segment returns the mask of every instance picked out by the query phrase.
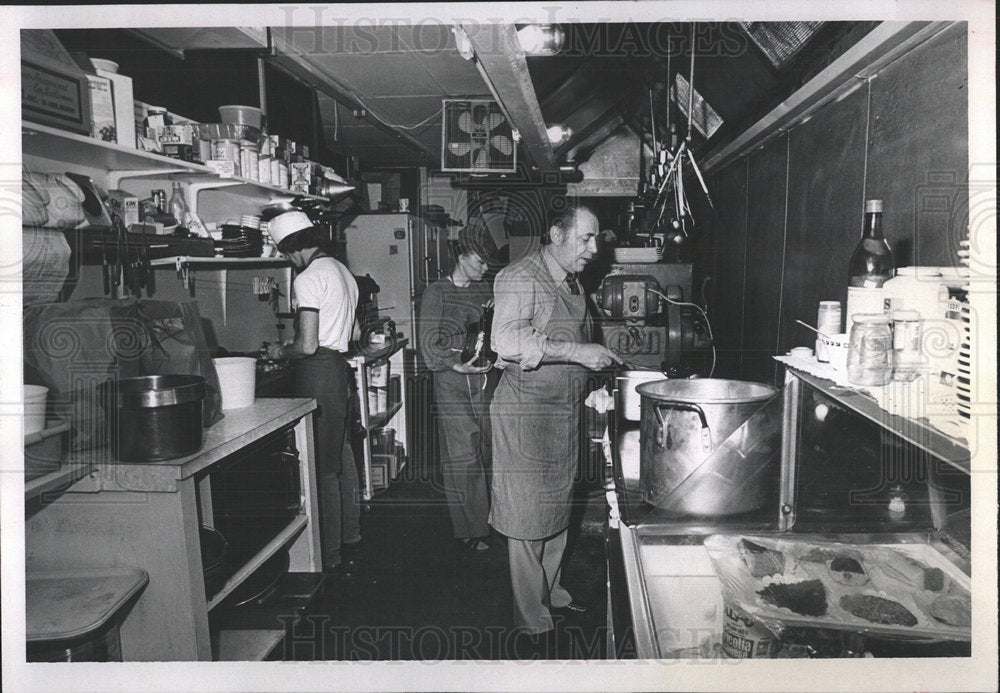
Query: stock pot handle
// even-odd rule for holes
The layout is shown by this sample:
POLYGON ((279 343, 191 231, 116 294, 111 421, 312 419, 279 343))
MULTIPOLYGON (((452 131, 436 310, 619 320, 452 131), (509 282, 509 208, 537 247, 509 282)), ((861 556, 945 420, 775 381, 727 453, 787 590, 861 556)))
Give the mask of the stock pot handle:
POLYGON ((668 401, 658 401, 654 403, 654 410, 658 425, 656 440, 658 446, 663 447, 664 443, 666 423, 660 412, 661 408, 667 408, 693 412, 697 414, 701 423, 702 428, 701 435, 703 449, 707 452, 712 452, 713 446, 710 428, 708 424, 706 415, 699 405, 692 403, 688 403, 668 401))

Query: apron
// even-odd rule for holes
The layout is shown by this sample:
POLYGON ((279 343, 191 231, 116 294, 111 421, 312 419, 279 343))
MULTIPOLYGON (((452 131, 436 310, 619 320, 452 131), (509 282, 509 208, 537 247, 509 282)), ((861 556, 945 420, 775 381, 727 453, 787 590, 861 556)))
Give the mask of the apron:
MULTIPOLYGON (((525 371, 517 364, 509 364, 496 390, 491 407, 493 431, 493 476, 490 524, 507 537, 526 540, 544 539, 563 531, 569 524, 570 502, 579 459, 581 410, 587 369, 575 364, 542 363, 537 369, 525 371)), ((591 325, 583 292, 575 296, 558 287, 542 264, 539 278, 553 297, 553 309, 544 324, 532 324, 535 329, 553 338, 580 343, 591 342, 591 325)))
POLYGON ((314 354, 295 362, 295 392, 297 396, 317 399, 318 408, 314 415, 314 429, 316 464, 317 473, 331 472, 340 474, 342 467, 342 449, 347 425, 349 398, 349 378, 345 356, 341 353, 321 346, 314 354))

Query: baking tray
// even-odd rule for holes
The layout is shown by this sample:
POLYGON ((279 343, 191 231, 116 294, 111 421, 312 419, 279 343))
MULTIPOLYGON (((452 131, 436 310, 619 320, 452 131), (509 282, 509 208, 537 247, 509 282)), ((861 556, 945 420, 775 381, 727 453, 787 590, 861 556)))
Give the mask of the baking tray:
POLYGON ((736 535, 712 535, 704 542, 723 588, 724 599, 735 602, 749 614, 777 630, 785 626, 838 629, 887 637, 934 641, 947 640, 971 641, 970 626, 952 626, 939 622, 930 615, 930 605, 939 595, 953 594, 970 600, 971 579, 941 554, 927 544, 854 544, 736 535), (826 590, 828 610, 824 616, 805 616, 787 608, 775 606, 763 600, 757 592, 769 584, 797 582, 819 578, 826 590), (839 604, 841 596, 849 594, 877 596, 900 603, 916 617, 917 623, 913 626, 874 623, 843 610, 839 604), (939 568, 945 575, 944 590, 936 591, 915 588, 888 576, 880 567, 885 552, 890 550, 907 555, 931 568, 939 568), (843 585, 832 579, 826 564, 802 560, 802 556, 815 549, 858 554, 869 578, 868 584, 856 586, 843 585), (785 557, 784 571, 780 574, 761 578, 754 577, 740 555, 738 544, 742 538, 771 550, 780 551, 785 557))

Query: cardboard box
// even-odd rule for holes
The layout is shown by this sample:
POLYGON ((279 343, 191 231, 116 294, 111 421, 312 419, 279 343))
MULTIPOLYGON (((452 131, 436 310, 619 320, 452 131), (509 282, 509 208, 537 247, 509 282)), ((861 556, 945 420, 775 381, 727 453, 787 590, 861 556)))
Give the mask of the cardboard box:
POLYGON ((89 136, 91 132, 89 89, 85 75, 51 30, 26 30, 21 30, 21 93, 22 115, 24 120, 49 125, 89 136))
POLYGON ((205 162, 208 167, 221 177, 228 178, 234 177, 238 175, 238 171, 235 162, 231 160, 217 160, 213 159, 205 162))
POLYGON ((111 81, 105 77, 91 74, 86 75, 90 97, 91 109, 91 136, 99 140, 109 142, 116 142, 116 124, 111 81))
POLYGON ((304 163, 291 163, 289 166, 289 182, 291 190, 299 193, 308 194, 312 186, 312 164, 308 162, 304 163))
POLYGON ((112 215, 117 215, 127 227, 132 224, 139 224, 139 205, 137 197, 123 190, 108 190, 107 205, 112 215))
POLYGON ((132 79, 127 76, 98 69, 96 74, 111 81, 115 119, 116 139, 117 144, 132 148, 136 148, 136 133, 134 117, 134 104, 132 79))

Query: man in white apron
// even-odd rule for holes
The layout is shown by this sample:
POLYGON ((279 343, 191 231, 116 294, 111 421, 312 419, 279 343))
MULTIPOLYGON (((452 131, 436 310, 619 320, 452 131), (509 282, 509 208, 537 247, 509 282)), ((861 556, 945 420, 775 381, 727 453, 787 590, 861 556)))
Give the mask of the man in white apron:
POLYGON ((559 215, 548 230, 550 243, 503 269, 496 278, 493 348, 507 365, 491 405, 494 470, 490 524, 507 538, 517 626, 524 632, 537 635, 553 629, 552 608, 581 613, 587 610, 560 585, 560 566, 565 546, 573 483, 578 464, 581 410, 586 370, 597 370, 621 361, 613 351, 591 341, 592 324, 583 291, 575 277, 596 253, 597 218, 591 210, 581 206, 559 215))

